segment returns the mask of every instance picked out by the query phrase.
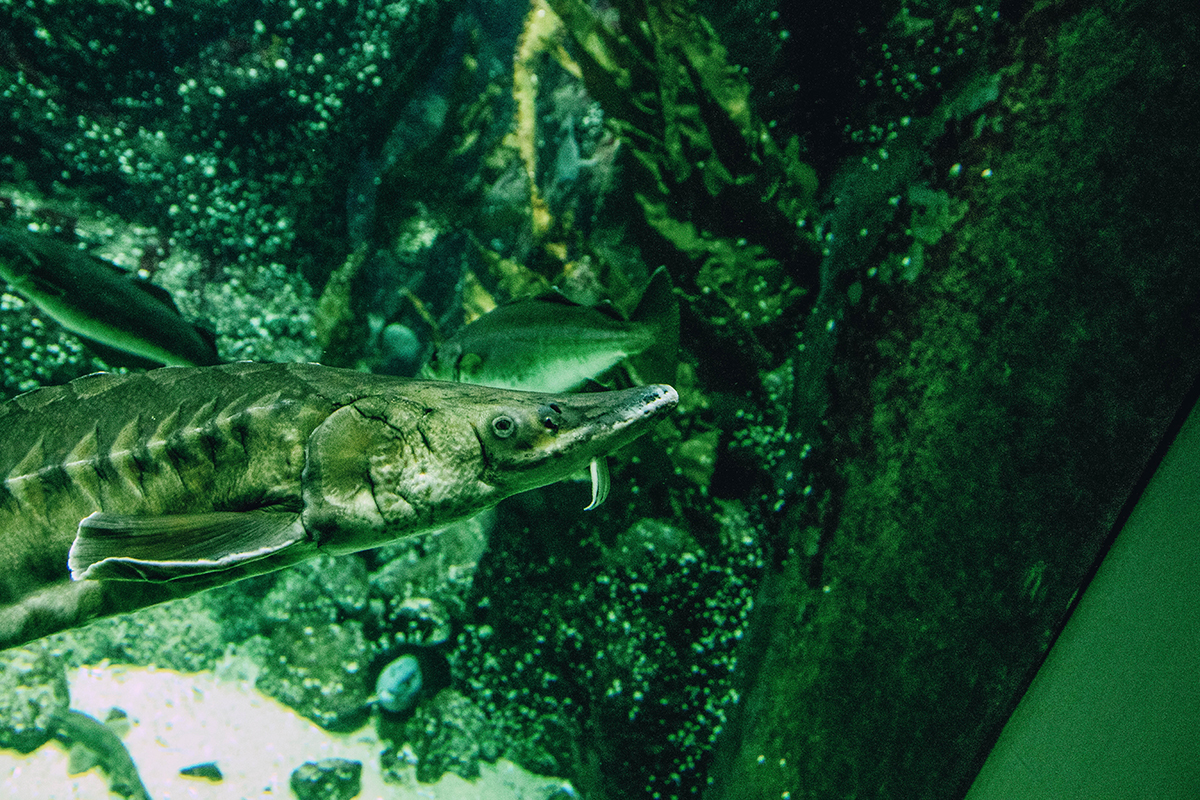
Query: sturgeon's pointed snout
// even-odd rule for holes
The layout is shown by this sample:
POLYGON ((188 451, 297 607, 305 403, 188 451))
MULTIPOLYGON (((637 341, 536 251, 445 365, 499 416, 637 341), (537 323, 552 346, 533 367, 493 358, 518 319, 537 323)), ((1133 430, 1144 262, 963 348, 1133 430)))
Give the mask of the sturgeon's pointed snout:
POLYGON ((641 406, 643 415, 652 415, 672 409, 678 402, 679 398, 677 391, 671 385, 661 384, 633 388, 626 391, 632 394, 635 398, 639 398, 637 404, 641 406))
POLYGON ((679 398, 677 391, 671 385, 657 384, 626 390, 620 394, 626 394, 627 405, 616 412, 621 418, 612 422, 612 434, 616 435, 626 429, 632 429, 632 435, 613 448, 619 447, 648 430, 649 424, 671 410, 677 405, 679 398))
POLYGON ((658 384, 617 391, 569 396, 572 402, 565 408, 566 423, 559 432, 560 443, 565 451, 568 445, 589 450, 589 458, 607 453, 619 448, 648 431, 652 423, 675 407, 678 401, 678 393, 670 385, 658 384), (580 416, 578 420, 571 420, 571 412, 578 409, 580 416))
POLYGON ((563 404, 566 408, 577 411, 581 416, 579 424, 591 423, 616 428, 637 423, 641 419, 659 416, 673 408, 678 403, 678 394, 673 387, 663 384, 655 384, 622 390, 574 395, 568 395, 569 401, 563 404))

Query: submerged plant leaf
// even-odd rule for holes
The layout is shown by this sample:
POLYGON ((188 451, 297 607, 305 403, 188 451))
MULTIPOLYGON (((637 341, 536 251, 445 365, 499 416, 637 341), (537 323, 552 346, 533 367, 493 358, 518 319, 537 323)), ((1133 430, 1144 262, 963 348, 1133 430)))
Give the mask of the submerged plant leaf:
POLYGON ((681 252, 693 266, 689 288, 723 297, 735 317, 750 326, 770 322, 814 290, 817 280, 814 242, 801 223, 817 189, 814 170, 799 160, 799 146, 795 138, 781 149, 749 103, 750 85, 739 69, 731 65, 714 29, 688 0, 618 3, 620 29, 610 27, 581 0, 548 0, 579 48, 579 62, 585 84, 641 167, 636 196, 650 225, 681 252))

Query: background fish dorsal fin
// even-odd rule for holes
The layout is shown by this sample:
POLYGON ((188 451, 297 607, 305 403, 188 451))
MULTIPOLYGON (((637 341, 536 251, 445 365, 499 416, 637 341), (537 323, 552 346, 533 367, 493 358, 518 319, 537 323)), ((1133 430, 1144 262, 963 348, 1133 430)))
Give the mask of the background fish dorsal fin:
POLYGON ((127 714, 123 709, 116 707, 111 707, 105 717, 103 724, 106 728, 119 738, 125 738, 131 729, 131 723, 127 714))
POLYGON ((246 511, 150 516, 95 513, 82 520, 69 554, 68 564, 74 580, 94 579, 135 580, 160 582, 223 570, 272 555, 305 539, 299 513, 276 511, 246 511))
POLYGON ((552 286, 545 292, 535 298, 538 301, 558 304, 571 307, 590 309, 610 318, 615 321, 623 323, 628 322, 628 318, 607 298, 591 304, 579 303, 566 295, 560 288, 552 286))

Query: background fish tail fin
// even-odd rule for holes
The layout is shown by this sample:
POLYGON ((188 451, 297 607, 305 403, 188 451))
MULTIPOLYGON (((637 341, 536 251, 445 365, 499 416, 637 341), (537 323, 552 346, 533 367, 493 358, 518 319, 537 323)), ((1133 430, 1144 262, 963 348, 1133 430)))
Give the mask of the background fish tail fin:
POLYGON ((678 301, 674 293, 672 281, 665 266, 660 266, 652 275, 648 284, 631 317, 631 321, 646 324, 653 333, 653 344, 639 354, 630 358, 628 364, 639 383, 674 383, 678 356, 680 329, 680 318, 678 301))

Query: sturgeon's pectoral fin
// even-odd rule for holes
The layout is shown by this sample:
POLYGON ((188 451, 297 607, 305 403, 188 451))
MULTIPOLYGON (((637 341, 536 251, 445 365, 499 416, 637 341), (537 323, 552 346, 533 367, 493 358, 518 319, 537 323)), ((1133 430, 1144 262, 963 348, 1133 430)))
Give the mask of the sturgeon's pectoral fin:
POLYGON ((591 502, 584 510, 591 510, 602 504, 609 494, 610 486, 610 475, 608 470, 606 457, 601 456, 591 460, 589 467, 592 493, 591 502))
POLYGON ((152 516, 125 515, 97 512, 83 519, 69 553, 68 564, 73 580, 100 579, 162 582, 222 570, 272 555, 303 540, 306 536, 298 513, 266 511, 248 511, 152 516))

